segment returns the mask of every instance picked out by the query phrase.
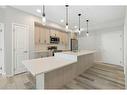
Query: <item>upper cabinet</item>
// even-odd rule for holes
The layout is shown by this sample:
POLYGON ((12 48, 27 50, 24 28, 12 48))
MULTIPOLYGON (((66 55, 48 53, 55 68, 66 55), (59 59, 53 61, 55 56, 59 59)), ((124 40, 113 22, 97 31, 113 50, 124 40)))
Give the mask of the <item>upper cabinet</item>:
POLYGON ((45 44, 46 42, 46 29, 42 27, 40 27, 40 44, 45 44))
POLYGON ((56 31, 54 29, 50 29, 51 36, 56 36, 56 31))
POLYGON ((50 44, 50 37, 51 35, 50 30, 45 28, 45 33, 46 31, 45 35, 46 34, 45 38, 46 36, 46 44, 50 44))
POLYGON ((68 45, 68 33, 53 29, 46 28, 38 25, 35 25, 35 44, 38 45, 43 44, 41 45, 46 44, 50 44, 50 36, 60 37, 59 38, 60 40, 59 44, 62 45, 68 45))
POLYGON ((77 33, 71 33, 71 38, 73 39, 77 39, 77 33))
POLYGON ((35 43, 36 45, 40 44, 40 27, 38 26, 35 27, 35 33, 34 31, 35 35, 34 33, 35 37, 35 43))
POLYGON ((35 43, 36 45, 43 44, 49 44, 50 42, 50 33, 49 29, 42 27, 39 26, 35 26, 35 43))

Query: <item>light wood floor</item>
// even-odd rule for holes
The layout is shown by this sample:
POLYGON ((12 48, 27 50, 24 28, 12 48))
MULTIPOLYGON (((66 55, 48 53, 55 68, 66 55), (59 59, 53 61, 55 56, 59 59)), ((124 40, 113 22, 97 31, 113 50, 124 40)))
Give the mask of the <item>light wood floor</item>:
MULTIPOLYGON (((112 65, 106 64, 95 64, 95 65, 82 74, 80 75, 69 83, 62 88, 63 89, 124 89, 125 85, 124 78, 123 68, 119 66, 112 65)), ((1 76, 0 77, 0 89, 35 89, 35 79, 31 74, 27 73, 23 73, 23 74, 16 75, 13 77, 5 78, 7 77, 1 76)))
POLYGON ((31 74, 27 72, 28 73, 24 73, 17 75, 16 75, 12 77, 8 77, 0 76, 0 89, 35 89, 35 79, 31 74))
POLYGON ((125 88, 124 73, 123 68, 119 66, 107 64, 96 64, 91 68, 87 70, 87 71, 80 75, 76 78, 70 83, 63 87, 63 88, 68 89, 123 89, 125 88))

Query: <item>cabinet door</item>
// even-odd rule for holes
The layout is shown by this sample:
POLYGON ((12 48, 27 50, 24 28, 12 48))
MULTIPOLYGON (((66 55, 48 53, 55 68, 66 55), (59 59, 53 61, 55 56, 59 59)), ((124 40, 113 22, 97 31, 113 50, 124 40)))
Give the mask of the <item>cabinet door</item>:
POLYGON ((68 34, 67 33, 63 34, 65 35, 64 43, 66 47, 68 44, 68 34))
POLYGON ((67 33, 63 33, 63 45, 67 45, 67 33))
POLYGON ((59 37, 59 31, 57 29, 55 32, 55 36, 58 37, 59 37))
POLYGON ((77 33, 74 33, 74 38, 77 39, 77 33))
POLYGON ((62 32, 58 31, 57 30, 56 36, 60 38, 61 37, 60 34, 62 32))
POLYGON ((65 41, 66 37, 65 38, 65 33, 63 33, 63 45, 65 45, 65 41))
POLYGON ((51 29, 50 31, 51 35, 52 36, 56 36, 55 30, 51 29))
POLYGON ((62 31, 60 34, 60 44, 62 44, 63 46, 64 42, 64 35, 62 31))
POLYGON ((48 29, 46 29, 46 44, 50 44, 50 30, 48 29))
POLYGON ((45 44, 46 42, 46 29, 42 27, 40 27, 39 31, 40 29, 40 44, 45 44))
POLYGON ((35 26, 35 43, 36 45, 40 44, 40 34, 39 27, 37 26, 35 26))
POLYGON ((72 33, 71 39, 72 38, 73 39, 77 39, 77 33, 72 33))

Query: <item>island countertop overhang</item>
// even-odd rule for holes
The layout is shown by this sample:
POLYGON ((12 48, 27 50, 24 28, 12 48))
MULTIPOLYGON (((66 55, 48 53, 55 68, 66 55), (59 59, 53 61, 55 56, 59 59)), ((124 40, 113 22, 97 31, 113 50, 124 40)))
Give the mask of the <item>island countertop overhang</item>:
POLYGON ((54 57, 50 57, 42 58, 27 60, 23 61, 23 63, 28 70, 29 71, 35 76, 39 74, 49 72, 59 68, 61 68, 68 65, 75 63, 77 63, 77 56, 87 55, 88 54, 94 53, 97 51, 93 50, 92 51, 90 50, 82 50, 84 51, 74 52, 70 52, 72 51, 66 52, 56 53, 54 57), (65 55, 67 56, 64 56, 65 55))

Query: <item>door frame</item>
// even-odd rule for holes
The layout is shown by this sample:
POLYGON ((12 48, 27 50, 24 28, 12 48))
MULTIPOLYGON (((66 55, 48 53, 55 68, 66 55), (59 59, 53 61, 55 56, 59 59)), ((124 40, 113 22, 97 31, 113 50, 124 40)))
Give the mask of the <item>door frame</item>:
MULTIPOLYGON (((3 60, 4 60, 2 64, 2 70, 1 74, 4 75, 6 75, 5 68, 5 51, 4 42, 6 41, 2 40, 4 41, 3 44, 3 60)), ((4 23, 0 23, 2 26, 3 24, 3 38, 4 40, 5 32, 4 30, 6 29, 4 29, 5 27, 4 23)))
POLYGON ((15 41, 14 37, 16 36, 14 36, 15 30, 14 32, 15 25, 20 26, 26 27, 28 34, 28 56, 29 54, 29 26, 24 24, 14 23, 12 23, 12 76, 15 75, 15 60, 14 59, 15 55, 14 57, 15 50, 14 41, 15 41))

